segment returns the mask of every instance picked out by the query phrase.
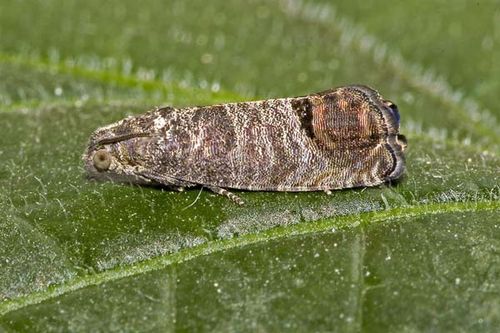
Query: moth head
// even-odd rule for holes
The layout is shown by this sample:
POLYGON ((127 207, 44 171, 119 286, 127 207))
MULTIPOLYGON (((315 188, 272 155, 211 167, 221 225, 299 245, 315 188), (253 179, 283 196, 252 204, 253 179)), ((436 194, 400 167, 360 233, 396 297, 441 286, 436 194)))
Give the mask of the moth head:
POLYGON ((84 165, 87 177, 90 179, 102 181, 113 181, 126 182, 129 177, 126 177, 133 174, 132 170, 128 164, 124 163, 118 156, 116 146, 112 144, 107 145, 89 146, 87 150, 83 155, 84 165))
POLYGON ((88 177, 92 179, 100 180, 104 180, 111 179, 117 172, 120 168, 120 164, 117 158, 115 158, 113 148, 109 145, 104 145, 100 146, 89 146, 83 156, 85 170, 88 177))
POLYGON ((116 123, 96 130, 92 135, 90 139, 89 144, 83 156, 84 166, 88 178, 98 180, 109 180, 119 182, 142 183, 148 183, 148 181, 139 175, 138 171, 146 165, 149 146, 152 137, 147 133, 138 131, 133 129, 124 120, 116 123))

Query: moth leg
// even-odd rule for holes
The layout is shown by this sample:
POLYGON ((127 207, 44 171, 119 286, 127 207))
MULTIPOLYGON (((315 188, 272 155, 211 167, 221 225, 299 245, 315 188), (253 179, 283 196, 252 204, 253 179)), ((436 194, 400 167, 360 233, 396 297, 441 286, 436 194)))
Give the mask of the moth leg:
POLYGON ((332 193, 332 191, 328 189, 325 189, 324 191, 327 195, 331 195, 332 193))
POLYGON ((226 189, 214 186, 210 186, 204 185, 203 186, 209 189, 215 193, 226 196, 234 202, 240 205, 242 205, 245 203, 244 202, 241 198, 227 190, 226 189))
POLYGON ((143 171, 138 174, 157 183, 162 185, 169 186, 174 188, 180 192, 184 190, 185 187, 191 186, 195 186, 196 184, 190 182, 179 180, 175 178, 167 176, 161 175, 147 171, 143 171))

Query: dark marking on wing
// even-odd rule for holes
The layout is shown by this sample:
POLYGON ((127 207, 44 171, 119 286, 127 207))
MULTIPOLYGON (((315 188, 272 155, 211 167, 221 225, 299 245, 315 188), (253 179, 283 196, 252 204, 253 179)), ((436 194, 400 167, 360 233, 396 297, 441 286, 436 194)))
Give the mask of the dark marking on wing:
POLYGON ((301 127, 309 138, 314 139, 315 137, 313 126, 313 107, 309 99, 305 98, 299 98, 301 99, 296 99, 291 102, 293 110, 297 115, 301 125, 301 127))

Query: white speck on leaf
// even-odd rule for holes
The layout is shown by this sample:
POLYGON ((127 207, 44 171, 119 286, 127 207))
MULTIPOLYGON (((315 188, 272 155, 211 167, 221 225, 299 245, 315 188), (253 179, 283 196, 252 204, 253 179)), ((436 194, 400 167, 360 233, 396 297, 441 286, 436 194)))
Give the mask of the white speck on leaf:
POLYGON ((54 94, 57 96, 61 96, 63 94, 63 90, 62 87, 59 86, 54 89, 54 94))

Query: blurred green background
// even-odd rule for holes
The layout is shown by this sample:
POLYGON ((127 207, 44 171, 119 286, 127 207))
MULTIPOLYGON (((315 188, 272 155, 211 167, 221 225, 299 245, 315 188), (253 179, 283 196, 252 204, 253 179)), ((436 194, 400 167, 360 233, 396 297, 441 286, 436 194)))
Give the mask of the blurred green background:
POLYGON ((499 1, 307 1, 295 0, 209 1, 0 1, 0 297, 0 331, 377 331, 472 331, 497 332, 500 327, 500 185, 499 178, 500 5, 499 1), (367 84, 398 104, 402 117, 401 132, 408 137, 407 174, 399 183, 375 188, 338 191, 327 197, 324 193, 238 193, 248 204, 240 208, 225 198, 197 188, 183 193, 107 183, 95 184, 84 180, 80 156, 93 129, 162 104, 180 106, 302 95, 352 83, 367 84))

